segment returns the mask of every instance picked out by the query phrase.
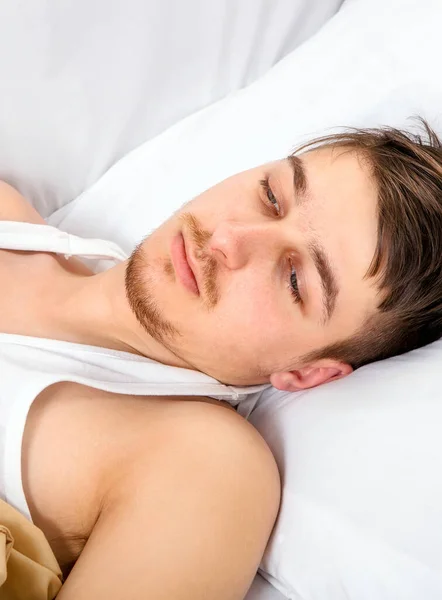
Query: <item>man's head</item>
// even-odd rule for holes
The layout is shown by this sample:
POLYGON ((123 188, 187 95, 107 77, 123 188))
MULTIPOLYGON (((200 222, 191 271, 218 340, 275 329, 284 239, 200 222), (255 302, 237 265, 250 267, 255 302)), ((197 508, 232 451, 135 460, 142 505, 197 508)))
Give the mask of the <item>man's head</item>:
POLYGON ((139 245, 129 261, 125 283, 131 308, 146 331, 174 353, 185 367, 195 368, 227 383, 242 385, 270 381, 278 388, 290 390, 308 388, 346 375, 355 367, 423 345, 439 337, 442 325, 442 150, 435 134, 427 127, 427 140, 392 129, 358 130, 315 140, 299 149, 293 156, 232 176, 191 201, 139 245), (198 284, 188 269, 186 256, 198 284))

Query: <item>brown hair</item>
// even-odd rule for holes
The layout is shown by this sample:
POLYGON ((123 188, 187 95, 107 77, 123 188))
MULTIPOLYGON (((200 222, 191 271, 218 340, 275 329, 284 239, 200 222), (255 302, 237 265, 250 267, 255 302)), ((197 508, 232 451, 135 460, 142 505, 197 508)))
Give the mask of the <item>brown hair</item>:
POLYGON ((437 135, 423 119, 419 119, 424 130, 423 134, 406 132, 392 127, 369 129, 352 129, 346 132, 318 138, 297 149, 296 153, 327 144, 355 151, 367 164, 378 189, 378 235, 376 252, 365 277, 376 277, 381 299, 377 308, 355 335, 304 356, 302 360, 306 362, 323 358, 332 358, 348 363, 357 368, 367 363, 403 353, 427 344, 442 336, 442 145, 437 135))

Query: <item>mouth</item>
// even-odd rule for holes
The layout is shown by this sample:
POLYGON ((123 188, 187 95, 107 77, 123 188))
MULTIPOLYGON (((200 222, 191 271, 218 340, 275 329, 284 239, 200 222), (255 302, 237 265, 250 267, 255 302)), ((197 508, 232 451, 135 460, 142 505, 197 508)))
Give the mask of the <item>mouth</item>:
POLYGON ((200 293, 195 275, 195 274, 190 263, 192 260, 187 251, 185 240, 181 232, 179 232, 173 239, 171 245, 171 256, 174 269, 178 279, 185 288, 194 295, 200 296, 200 293))

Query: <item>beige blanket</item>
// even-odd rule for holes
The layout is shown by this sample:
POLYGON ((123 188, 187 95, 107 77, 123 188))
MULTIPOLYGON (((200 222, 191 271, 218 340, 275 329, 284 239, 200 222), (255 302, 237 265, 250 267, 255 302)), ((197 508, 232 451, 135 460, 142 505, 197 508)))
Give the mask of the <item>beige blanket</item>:
POLYGON ((60 590, 62 583, 62 573, 47 540, 39 529, 4 501, 0 500, 0 600, 52 600, 60 590))

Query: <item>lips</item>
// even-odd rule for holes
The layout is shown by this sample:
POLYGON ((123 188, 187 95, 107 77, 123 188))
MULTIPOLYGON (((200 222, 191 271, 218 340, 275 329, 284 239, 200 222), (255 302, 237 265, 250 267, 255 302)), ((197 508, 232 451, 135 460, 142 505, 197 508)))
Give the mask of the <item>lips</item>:
POLYGON ((196 279, 193 271, 189 263, 188 257, 187 255, 185 241, 181 232, 179 232, 173 239, 171 245, 171 256, 174 269, 178 279, 188 291, 195 295, 200 295, 196 279))

